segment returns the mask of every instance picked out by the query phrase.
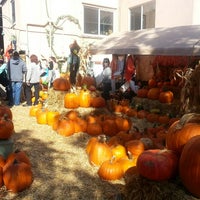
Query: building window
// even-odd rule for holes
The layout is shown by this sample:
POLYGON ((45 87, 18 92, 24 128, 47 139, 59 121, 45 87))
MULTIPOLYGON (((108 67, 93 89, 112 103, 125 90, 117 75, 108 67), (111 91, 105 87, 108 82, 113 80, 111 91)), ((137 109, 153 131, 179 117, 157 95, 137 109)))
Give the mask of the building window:
POLYGON ((130 29, 133 30, 137 30, 150 28, 154 28, 155 26, 155 1, 152 1, 145 4, 138 6, 135 7, 130 9, 130 29))
POLYGON ((15 9, 15 0, 11 0, 12 16, 12 24, 15 24, 16 20, 15 9))
POLYGON ((113 31, 113 12, 107 11, 102 9, 89 7, 84 7, 84 32, 85 34, 104 35, 108 35, 112 33, 113 31))

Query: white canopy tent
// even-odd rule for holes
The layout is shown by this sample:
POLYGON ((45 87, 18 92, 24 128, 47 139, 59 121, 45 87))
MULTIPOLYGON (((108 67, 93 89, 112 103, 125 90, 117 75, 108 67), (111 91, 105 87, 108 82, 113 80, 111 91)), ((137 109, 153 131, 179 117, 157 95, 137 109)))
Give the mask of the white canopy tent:
POLYGON ((184 26, 165 28, 156 28, 134 31, 124 32, 113 34, 99 41, 91 46, 90 50, 92 54, 122 54, 145 55, 164 55, 168 56, 172 55, 175 56, 200 56, 200 25, 191 25, 189 26, 184 26))

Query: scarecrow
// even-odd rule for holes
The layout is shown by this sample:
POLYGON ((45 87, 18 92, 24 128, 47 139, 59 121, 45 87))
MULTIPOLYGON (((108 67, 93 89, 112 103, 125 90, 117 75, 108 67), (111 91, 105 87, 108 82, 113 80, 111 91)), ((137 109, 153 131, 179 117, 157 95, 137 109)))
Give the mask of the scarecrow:
POLYGON ((77 44, 76 40, 69 46, 70 50, 69 61, 68 60, 69 65, 70 75, 70 81, 71 85, 74 85, 74 87, 76 83, 76 79, 77 73, 79 69, 80 63, 80 59, 78 55, 80 48, 81 47, 77 44))

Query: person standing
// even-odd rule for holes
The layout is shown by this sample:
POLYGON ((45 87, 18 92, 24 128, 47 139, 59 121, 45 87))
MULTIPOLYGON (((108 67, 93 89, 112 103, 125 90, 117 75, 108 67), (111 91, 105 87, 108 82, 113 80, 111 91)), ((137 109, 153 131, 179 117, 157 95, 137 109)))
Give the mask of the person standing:
POLYGON ((38 104, 39 96, 40 86, 40 82, 41 68, 40 63, 37 56, 33 54, 30 57, 30 65, 28 67, 26 78, 26 85, 25 89, 26 97, 26 104, 22 105, 25 106, 32 106, 32 87, 34 87, 34 94, 35 100, 33 104, 36 105, 38 104))
POLYGON ((18 52, 16 51, 14 51, 12 56, 8 62, 7 65, 7 70, 8 76, 10 83, 10 90, 9 104, 7 105, 11 106, 15 105, 16 106, 20 105, 20 100, 21 96, 22 88, 24 77, 27 71, 26 63, 21 59, 18 52))
POLYGON ((102 79, 103 77, 102 82, 102 88, 103 92, 102 93, 102 97, 106 100, 108 100, 110 97, 110 92, 112 88, 111 87, 111 77, 112 71, 110 66, 110 62, 109 58, 104 58, 103 62, 103 66, 102 79))
POLYGON ((68 63, 69 63, 70 79, 70 82, 72 86, 75 86, 76 82, 76 79, 77 73, 79 69, 80 63, 80 59, 78 55, 80 48, 81 47, 77 44, 76 40, 69 46, 70 50, 71 54, 70 52, 68 63))

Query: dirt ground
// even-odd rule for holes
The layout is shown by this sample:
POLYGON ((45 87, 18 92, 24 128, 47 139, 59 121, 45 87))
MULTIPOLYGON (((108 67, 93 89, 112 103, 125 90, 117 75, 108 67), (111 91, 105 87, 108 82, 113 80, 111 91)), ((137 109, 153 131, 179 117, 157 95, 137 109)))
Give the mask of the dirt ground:
POLYGON ((29 157, 32 165, 32 169, 34 176, 34 180, 30 188, 20 193, 16 194, 7 191, 4 185, 0 190, 0 200, 7 200, 64 200, 111 200, 116 198, 114 197, 124 189, 124 182, 123 180, 111 182, 102 181, 97 174, 97 168, 90 165, 88 161, 88 158, 85 152, 85 148, 89 137, 86 133, 78 133, 68 137, 64 137, 56 133, 50 126, 37 124, 35 117, 29 117, 29 111, 30 107, 17 106, 11 108, 13 115, 13 119, 15 130, 15 132, 12 137, 14 144, 14 150, 19 149, 25 151, 29 157))

